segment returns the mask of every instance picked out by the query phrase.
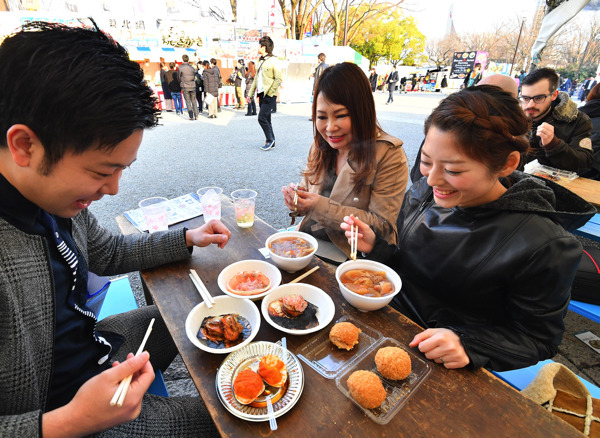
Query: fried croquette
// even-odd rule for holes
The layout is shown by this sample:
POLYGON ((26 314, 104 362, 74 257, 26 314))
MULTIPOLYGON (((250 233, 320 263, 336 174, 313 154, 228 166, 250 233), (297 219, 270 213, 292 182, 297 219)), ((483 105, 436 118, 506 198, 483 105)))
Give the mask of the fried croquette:
POLYGON ((385 347, 378 350, 375 356, 375 362, 379 373, 384 377, 391 380, 402 380, 409 376, 411 372, 411 360, 407 352, 400 348, 396 347, 385 347))
POLYGON ((347 383, 350 394, 358 403, 358 404, 367 409, 374 409, 380 406, 386 398, 387 394, 379 377, 374 372, 363 370, 359 370, 352 373, 348 379, 347 383))
POLYGON ((341 322, 334 325, 330 331, 329 338, 332 343, 338 348, 341 349, 352 350, 357 343, 359 342, 358 338, 361 330, 351 323, 347 322, 341 322))

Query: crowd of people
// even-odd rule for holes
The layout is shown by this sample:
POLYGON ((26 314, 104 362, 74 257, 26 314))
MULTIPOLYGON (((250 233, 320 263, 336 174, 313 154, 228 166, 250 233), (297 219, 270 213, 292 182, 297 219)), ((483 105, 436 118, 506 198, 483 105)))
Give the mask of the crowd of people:
MULTIPOLYGON (((373 94, 373 78, 349 61, 329 66, 320 55, 315 77, 311 117, 314 135, 300 185, 292 183, 280 189, 289 212, 303 216, 298 228, 350 256, 350 226, 357 226, 359 256, 383 262, 398 272, 404 285, 390 304, 424 328, 409 345, 446 368, 506 370, 524 367, 554 356, 562 339, 571 285, 582 254, 582 247, 570 232, 594 216, 596 208, 558 184, 520 171, 533 158, 558 168, 585 173, 598 168, 595 153, 598 136, 599 84, 592 86, 581 111, 559 87, 558 74, 544 67, 523 77, 519 94, 514 79, 500 75, 483 77, 478 70, 468 77, 463 89, 444 98, 424 123, 424 138, 408 191, 409 166, 401 140, 385 132, 378 122, 373 94)), ((36 22, 28 24, 0 44, 0 79, 6 86, 0 97, 0 233, 0 337, 4 351, 0 358, 0 436, 174 436, 219 435, 200 397, 162 397, 146 394, 156 369, 164 370, 178 352, 155 306, 148 306, 99 321, 86 305, 88 273, 110 275, 144 269, 190 257, 193 247, 226 246, 232 233, 217 219, 195 229, 181 229, 131 236, 114 235, 99 225, 87 206, 107 195, 116 195, 121 173, 135 161, 145 131, 159 122, 155 96, 138 64, 129 60, 126 50, 100 30, 36 22), (109 403, 121 380, 134 375, 122 408, 109 403), (152 317, 157 320, 145 353, 132 355, 152 317), (29 65, 44 65, 43 75, 29 65)), ((240 61, 231 80, 236 88, 237 108, 256 115, 255 92, 259 101, 258 121, 266 137, 262 150, 274 149, 275 141, 271 121, 281 77, 269 36, 260 39, 258 63, 240 61)), ((163 91, 170 90, 175 111, 181 112, 182 93, 190 120, 196 120, 205 101, 211 117, 217 117, 220 72, 215 59, 194 67, 185 56, 179 69, 164 67, 163 91)), ((385 81, 389 91, 402 81, 391 73, 385 81)))

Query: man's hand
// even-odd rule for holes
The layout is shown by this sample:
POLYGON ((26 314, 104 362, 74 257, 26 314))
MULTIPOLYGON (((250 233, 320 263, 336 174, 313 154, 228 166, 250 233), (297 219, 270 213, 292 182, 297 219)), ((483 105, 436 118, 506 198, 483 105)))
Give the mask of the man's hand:
POLYGON ((544 122, 537 128, 536 135, 540 137, 542 146, 545 147, 554 139, 554 126, 548 123, 544 122))
POLYGON ((457 334, 451 330, 444 328, 438 328, 436 329, 428 329, 416 335, 408 346, 413 347, 418 346, 418 349, 429 359, 433 360, 437 363, 443 363, 446 368, 451 369, 464 367, 471 362, 457 334))
POLYGON ((220 248, 224 248, 231 236, 231 233, 223 223, 214 219, 204 225, 198 228, 186 231, 186 246, 192 246, 205 247, 211 244, 216 244, 220 248))
POLYGON ((42 433, 45 438, 63 436, 86 436, 128 422, 137 418, 141 412, 142 400, 144 395, 154 379, 154 372, 149 361, 149 355, 146 351, 135 357, 131 352, 126 361, 122 363, 115 362, 112 368, 101 373, 84 383, 67 405, 43 414, 42 421, 42 433), (121 381, 130 375, 134 375, 122 406, 110 406, 110 402, 121 381))

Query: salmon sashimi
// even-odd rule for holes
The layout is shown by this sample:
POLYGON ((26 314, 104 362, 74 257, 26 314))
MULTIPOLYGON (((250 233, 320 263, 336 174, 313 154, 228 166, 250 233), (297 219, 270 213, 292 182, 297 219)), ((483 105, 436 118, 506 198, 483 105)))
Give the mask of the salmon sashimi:
POLYGON ((270 289, 271 285, 270 279, 264 274, 258 271, 242 271, 231 278, 227 284, 227 290, 237 295, 246 296, 251 296, 263 293, 270 289))

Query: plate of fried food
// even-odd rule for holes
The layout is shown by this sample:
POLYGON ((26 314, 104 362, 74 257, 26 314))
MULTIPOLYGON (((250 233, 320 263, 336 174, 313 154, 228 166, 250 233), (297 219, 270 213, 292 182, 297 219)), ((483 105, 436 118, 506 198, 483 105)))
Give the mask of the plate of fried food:
POLYGON ((411 396, 415 393, 431 372, 431 365, 415 354, 396 340, 391 338, 382 338, 349 367, 344 370, 336 379, 337 388, 363 411, 369 418, 380 424, 387 424, 399 411, 411 396))
POLYGON ((269 421, 267 400, 271 401, 274 413, 276 418, 286 413, 294 406, 301 396, 304 385, 304 375, 302 367, 297 357, 278 343, 261 341, 250 343, 243 348, 228 355, 218 369, 216 379, 216 388, 219 399, 225 408, 234 415, 244 420, 256 422, 269 421))
POLYGON ((264 261, 251 259, 239 261, 228 266, 222 270, 218 277, 217 282, 221 290, 226 294, 235 298, 246 298, 255 301, 262 298, 280 285, 282 278, 280 270, 272 264, 264 261))
POLYGON ((275 328, 289 334, 300 335, 316 332, 327 326, 332 320, 335 313, 335 306, 330 296, 321 289, 315 286, 303 283, 289 283, 280 286, 264 297, 261 307, 262 314, 266 322, 275 328))

